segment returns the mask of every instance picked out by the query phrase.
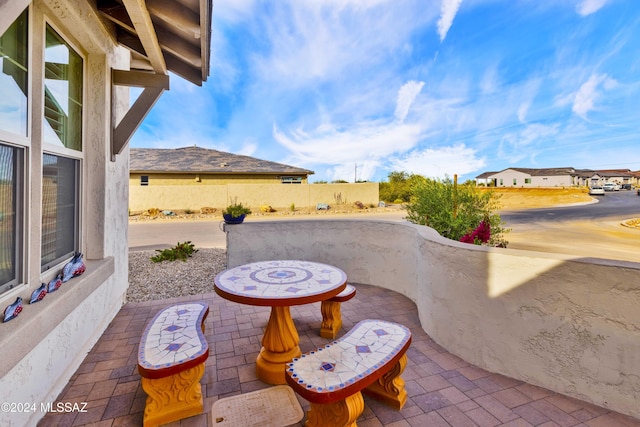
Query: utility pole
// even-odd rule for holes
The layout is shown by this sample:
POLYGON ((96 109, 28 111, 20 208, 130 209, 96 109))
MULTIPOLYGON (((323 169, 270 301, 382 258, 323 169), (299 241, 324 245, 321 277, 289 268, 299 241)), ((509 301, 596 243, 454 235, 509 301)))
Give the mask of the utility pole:
POLYGON ((357 172, 358 166, 356 162, 354 165, 354 183, 357 183, 357 172))

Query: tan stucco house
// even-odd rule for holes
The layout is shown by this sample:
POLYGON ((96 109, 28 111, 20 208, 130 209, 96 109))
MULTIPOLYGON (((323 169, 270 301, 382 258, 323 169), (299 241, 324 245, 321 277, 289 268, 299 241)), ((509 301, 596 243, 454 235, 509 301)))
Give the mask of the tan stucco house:
POLYGON ((279 210, 295 207, 311 207, 321 203, 335 207, 341 203, 348 204, 358 201, 366 205, 377 205, 379 198, 379 188, 377 183, 338 184, 308 184, 308 176, 314 173, 310 170, 271 161, 194 146, 174 149, 130 148, 129 211, 134 214, 152 210, 185 211, 201 212, 206 208, 221 211, 230 203, 239 202, 253 209, 260 209, 266 206, 279 210))
MULTIPOLYGON (((24 310, 15 318, 0 325, 0 346, 4 349, 0 364, 0 402, 52 403, 125 302, 128 279, 127 223, 128 219, 129 139, 160 95, 169 88, 169 72, 199 86, 208 77, 212 0, 149 1, 129 0, 0 0, 0 305, 3 309, 22 297, 24 310), (43 283, 51 282, 76 252, 83 254, 87 269, 36 304, 29 304, 30 295, 43 283), (128 90, 132 86, 143 90, 130 108, 128 90)), ((33 426, 44 414, 39 407, 35 411, 0 412, 0 426, 33 426)))
POLYGON ((308 182, 308 177, 313 171, 284 164, 226 152, 194 146, 170 149, 142 148, 130 148, 130 186, 179 185, 201 186, 206 185, 241 184, 303 184, 308 182))

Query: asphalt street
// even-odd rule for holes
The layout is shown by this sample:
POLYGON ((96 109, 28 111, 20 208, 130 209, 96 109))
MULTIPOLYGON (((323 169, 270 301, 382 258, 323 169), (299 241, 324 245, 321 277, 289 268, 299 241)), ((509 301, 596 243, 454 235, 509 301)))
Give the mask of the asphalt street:
MULTIPOLYGON (((640 262, 640 229, 624 227, 621 223, 626 219, 640 217, 640 198, 629 191, 607 195, 596 204, 505 212, 501 216, 511 230, 505 237, 509 244, 507 248, 566 254, 582 258, 601 258, 626 261, 640 262)), ((129 227, 129 247, 130 251, 169 248, 175 246, 179 242, 190 241, 198 248, 226 248, 226 236, 222 229, 221 220, 161 220, 156 221, 130 222, 129 227)), ((266 221, 322 219, 326 220, 354 218, 391 221, 404 221, 404 211, 373 214, 344 214, 319 216, 248 217, 246 221, 266 221)))

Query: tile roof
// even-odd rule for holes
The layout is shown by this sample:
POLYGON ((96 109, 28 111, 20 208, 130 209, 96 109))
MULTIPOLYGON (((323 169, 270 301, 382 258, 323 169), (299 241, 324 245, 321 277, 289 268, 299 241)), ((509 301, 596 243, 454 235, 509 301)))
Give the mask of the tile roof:
POLYGON ((495 174, 499 172, 492 171, 490 172, 485 172, 475 177, 477 179, 486 179, 490 177, 490 176, 495 174))
POLYGON ((130 172, 196 173, 241 174, 245 173, 260 174, 275 174, 308 175, 313 174, 313 171, 270 161, 194 146, 171 149, 141 148, 130 148, 130 172))

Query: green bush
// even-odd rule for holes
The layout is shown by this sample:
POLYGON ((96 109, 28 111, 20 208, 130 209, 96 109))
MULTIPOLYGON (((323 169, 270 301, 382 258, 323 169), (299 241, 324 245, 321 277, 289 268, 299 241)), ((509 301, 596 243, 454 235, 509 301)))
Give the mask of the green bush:
POLYGON ((388 182, 379 182, 379 198, 385 202, 402 203, 409 202, 411 197, 413 187, 424 180, 425 178, 419 175, 396 171, 388 174, 388 182))
POLYGON ((503 238, 503 234, 509 232, 503 226, 500 216, 496 213, 498 198, 494 196, 492 192, 481 191, 471 184, 456 185, 447 177, 445 180, 424 179, 413 186, 411 200, 406 206, 408 214, 407 218, 410 222, 431 227, 444 237, 459 241, 462 237, 476 229, 483 220, 490 225, 491 236, 488 245, 506 247, 508 242, 503 238))
POLYGON ((232 216, 233 217, 239 217, 244 214, 244 215, 251 214, 251 210, 243 205, 242 203, 236 203, 238 202, 234 199, 231 204, 227 206, 225 210, 223 210, 223 214, 227 214, 232 216))
POLYGON ((172 261, 179 259, 185 261, 195 253, 198 251, 190 241, 182 243, 178 242, 176 246, 172 248, 168 249, 160 250, 156 250, 159 254, 150 258, 153 262, 172 261))

